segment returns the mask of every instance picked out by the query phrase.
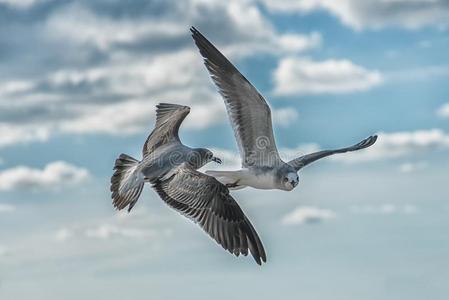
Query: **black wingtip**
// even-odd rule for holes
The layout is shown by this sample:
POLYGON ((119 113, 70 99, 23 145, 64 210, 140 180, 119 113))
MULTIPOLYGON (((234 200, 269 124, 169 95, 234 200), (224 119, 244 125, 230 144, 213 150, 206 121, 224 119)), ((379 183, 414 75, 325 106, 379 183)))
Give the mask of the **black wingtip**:
POLYGON ((193 34, 200 34, 200 32, 194 27, 196 26, 191 26, 190 28, 190 32, 193 34))
POLYGON ((202 34, 193 26, 190 27, 190 32, 194 40, 196 40, 198 36, 202 36, 202 34))
POLYGON ((378 135, 373 135, 369 137, 365 140, 366 142, 366 144, 364 148, 370 147, 371 146, 375 144, 378 138, 378 135))

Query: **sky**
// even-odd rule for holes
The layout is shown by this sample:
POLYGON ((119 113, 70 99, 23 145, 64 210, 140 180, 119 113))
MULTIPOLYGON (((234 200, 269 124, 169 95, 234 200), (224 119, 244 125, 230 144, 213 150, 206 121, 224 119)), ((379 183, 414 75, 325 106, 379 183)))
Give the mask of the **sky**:
POLYGON ((449 180, 449 3, 445 0, 268 0, 100 1, 0 0, 0 300, 36 299, 194 299, 212 297, 217 300, 233 297, 267 299, 281 296, 286 299, 377 299, 449 299, 449 193, 447 187, 449 180), (224 160, 224 169, 239 168, 237 146, 220 97, 188 32, 193 25, 213 42, 264 95, 272 109, 276 142, 283 158, 292 158, 308 152, 351 145, 374 133, 380 135, 377 143, 367 150, 324 159, 300 171, 300 185, 292 192, 245 189, 232 193, 257 230, 265 246, 269 261, 260 267, 249 257, 235 257, 224 251, 198 227, 166 206, 148 186, 131 213, 116 212, 111 205, 109 182, 115 158, 122 152, 140 158, 144 140, 153 127, 156 103, 167 102, 189 105, 191 110, 180 131, 181 140, 191 147, 208 147, 224 160))

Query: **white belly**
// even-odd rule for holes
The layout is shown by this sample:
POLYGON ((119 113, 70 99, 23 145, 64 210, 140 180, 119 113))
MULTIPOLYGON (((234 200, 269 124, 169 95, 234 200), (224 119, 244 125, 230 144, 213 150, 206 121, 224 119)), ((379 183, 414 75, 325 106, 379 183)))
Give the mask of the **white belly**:
POLYGON ((272 172, 263 173, 256 175, 246 169, 242 169, 240 174, 240 180, 238 184, 241 185, 249 186, 258 189, 276 189, 275 183, 275 179, 272 172))

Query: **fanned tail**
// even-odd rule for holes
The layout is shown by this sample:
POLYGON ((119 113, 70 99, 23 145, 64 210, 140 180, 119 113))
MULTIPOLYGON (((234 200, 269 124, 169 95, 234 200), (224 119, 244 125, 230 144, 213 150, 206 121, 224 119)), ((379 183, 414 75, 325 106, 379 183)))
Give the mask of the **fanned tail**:
POLYGON ((114 168, 115 172, 111 178, 111 185, 110 189, 112 193, 113 204, 116 209, 121 210, 129 205, 128 212, 131 210, 137 201, 140 195, 144 185, 144 179, 142 175, 136 171, 139 161, 125 154, 121 154, 115 162, 114 168))

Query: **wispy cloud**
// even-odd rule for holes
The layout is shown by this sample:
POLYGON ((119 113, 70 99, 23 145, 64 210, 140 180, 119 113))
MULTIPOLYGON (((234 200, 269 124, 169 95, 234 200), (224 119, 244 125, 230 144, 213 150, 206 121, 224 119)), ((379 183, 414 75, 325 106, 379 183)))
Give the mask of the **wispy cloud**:
POLYGON ((411 173, 425 169, 429 166, 427 162, 421 161, 417 162, 408 162, 404 163, 399 166, 399 171, 403 173, 411 173))
POLYGON ((355 214, 365 214, 382 215, 403 214, 407 215, 414 214, 418 213, 419 209, 415 205, 411 204, 398 204, 386 203, 379 205, 355 205, 350 207, 350 211, 355 214))
POLYGON ((24 144, 32 142, 43 142, 48 140, 50 136, 50 127, 46 126, 34 126, 30 124, 28 125, 4 123, 0 123, 0 148, 13 145, 20 144, 24 144))
POLYGON ((0 5, 2 4, 18 9, 26 9, 34 5, 39 2, 42 2, 42 0, 0 0, 0 5))
POLYGON ((155 230, 137 228, 121 227, 109 224, 102 224, 95 228, 88 228, 85 233, 87 237, 91 238, 106 239, 110 239, 115 237, 132 238, 140 239, 149 238, 153 238, 157 236, 160 232, 155 230))
POLYGON ((314 61, 306 58, 294 57, 287 57, 282 59, 273 74, 273 77, 275 85, 274 90, 275 94, 283 96, 298 94, 340 93, 344 93, 367 90, 383 82, 381 72, 368 70, 363 67, 357 65, 348 60, 337 60, 333 59, 322 61, 314 61))
POLYGON ((447 104, 443 104, 436 112, 438 116, 445 118, 449 118, 449 103, 445 103, 447 104))
POLYGON ((349 162, 353 162, 370 161, 406 157, 433 150, 445 149, 449 149, 449 135, 440 129, 431 129, 427 130, 407 131, 402 132, 379 133, 379 138, 375 145, 365 150, 343 154, 333 157, 334 160, 339 160, 349 162))
MULTIPOLYGON (((62 224, 58 223, 58 227, 42 232, 33 232, 28 235, 23 235, 3 249, 8 255, 9 263, 20 265, 24 264, 28 265, 37 262, 65 259, 90 257, 97 256, 98 266, 105 262, 108 267, 115 264, 139 260, 144 256, 146 260, 158 252, 165 243, 171 238, 172 230, 164 219, 149 213, 144 209, 138 208, 130 214, 120 212, 105 218, 83 219, 74 223, 62 224), (132 255, 128 255, 137 247, 143 247, 145 251, 134 251, 132 255), (39 244, 39 251, 29 251, 39 244)), ((2 248, 0 246, 0 257, 2 248)))
POLYGON ((272 112, 273 125, 283 127, 287 127, 294 123, 294 122, 298 120, 298 113, 296 109, 292 107, 284 107, 286 108, 283 108, 273 109, 272 112))
POLYGON ((24 166, 19 166, 3 170, 0 171, 0 191, 4 191, 13 190, 18 188, 22 189, 57 189, 62 186, 77 184, 87 179, 89 173, 86 169, 75 166, 63 161, 56 161, 46 165, 43 169, 37 169, 24 166))
POLYGON ((305 206, 303 207, 298 207, 291 212, 285 215, 281 220, 284 225, 295 225, 307 223, 317 223, 335 218, 336 216, 335 212, 331 211, 331 210, 314 207, 305 206))
POLYGON ((70 228, 68 227, 63 227, 57 230, 54 235, 55 240, 62 242, 65 242, 71 239, 97 239, 101 240, 122 239, 153 239, 158 238, 161 233, 168 235, 172 233, 169 229, 162 232, 159 230, 148 228, 144 228, 137 226, 132 226, 118 222, 113 221, 113 222, 94 225, 90 227, 74 226, 70 228))
POLYGON ((443 29, 449 27, 449 6, 445 0, 415 0, 411 1, 393 0, 388 1, 382 0, 367 0, 363 1, 353 0, 343 0, 339 1, 327 0, 261 0, 269 9, 275 12, 292 13, 298 12, 303 13, 319 10, 325 10, 339 18, 341 22, 357 30, 361 30, 366 28, 373 29, 377 29, 390 26, 414 29, 426 26, 431 26, 443 29))

